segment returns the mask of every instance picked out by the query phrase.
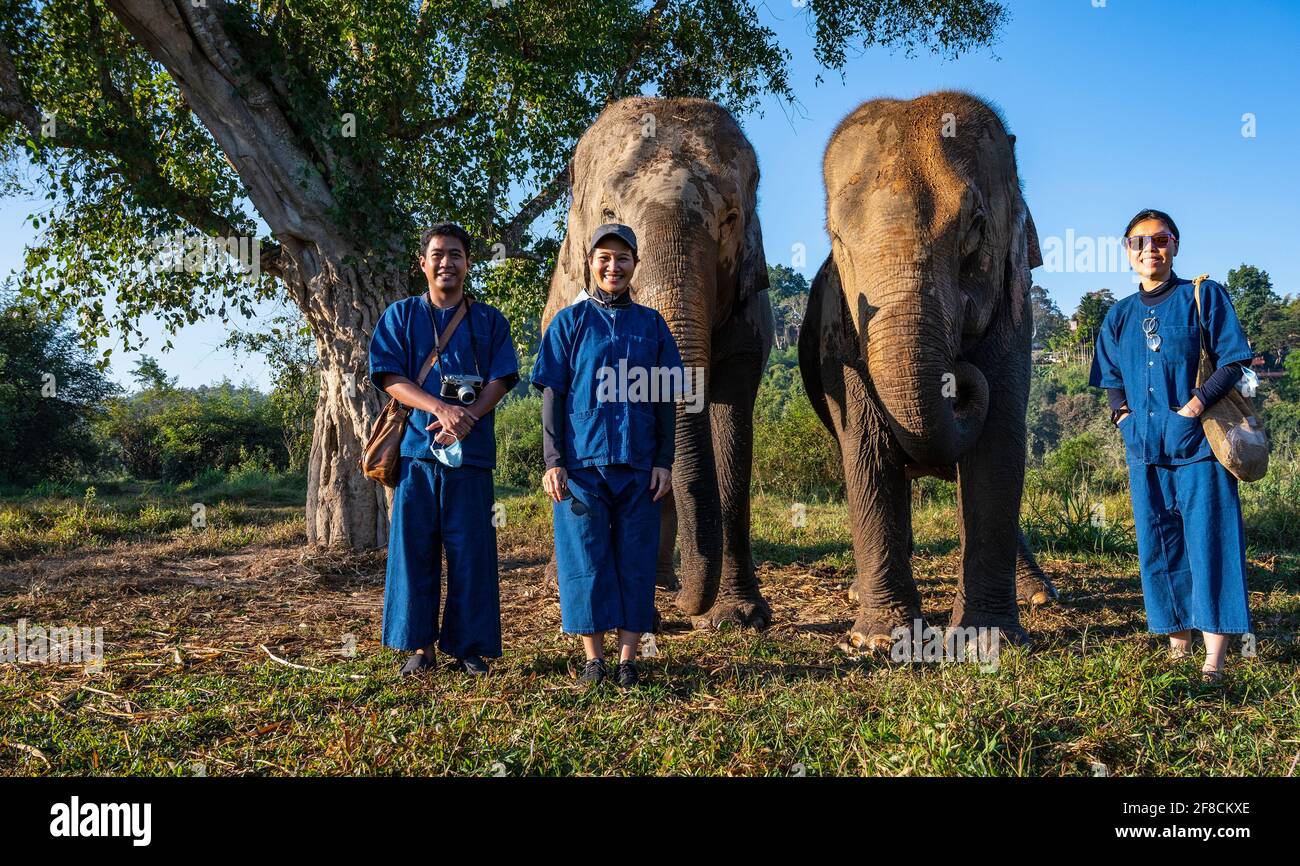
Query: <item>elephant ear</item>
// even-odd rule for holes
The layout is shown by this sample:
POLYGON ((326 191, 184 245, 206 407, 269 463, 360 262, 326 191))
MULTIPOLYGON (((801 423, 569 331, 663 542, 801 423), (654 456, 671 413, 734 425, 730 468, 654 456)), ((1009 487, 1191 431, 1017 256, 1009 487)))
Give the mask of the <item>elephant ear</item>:
POLYGON ((770 286, 763 246, 761 229, 754 204, 752 200, 746 209, 746 225, 738 260, 737 271, 737 307, 752 295, 765 290, 770 286))
POLYGON ((1024 204, 1025 220, 1025 230, 1028 246, 1028 268, 1032 270, 1043 265, 1037 230, 1028 206, 1024 204))
POLYGON ((1031 269, 1043 265, 1035 224, 1027 205, 1021 197, 1017 214, 1012 225, 1012 232, 1004 265, 1004 279, 1007 301, 1011 307, 1013 324, 1019 330, 1029 309, 1028 300, 1032 283, 1031 269))

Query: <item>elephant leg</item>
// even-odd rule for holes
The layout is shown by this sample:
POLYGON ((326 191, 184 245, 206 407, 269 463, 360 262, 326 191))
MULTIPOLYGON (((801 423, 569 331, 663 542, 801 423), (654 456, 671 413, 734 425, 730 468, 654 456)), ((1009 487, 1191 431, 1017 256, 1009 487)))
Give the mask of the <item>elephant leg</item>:
POLYGON ((670 491, 661 502, 661 516, 660 539, 656 575, 656 585, 660 588, 676 592, 681 586, 677 577, 674 558, 677 530, 677 518, 674 494, 670 491))
POLYGON ((838 415, 835 424, 844 468, 848 506, 857 576, 849 597, 857 599, 858 614, 846 640, 852 647, 887 653, 896 642, 895 630, 901 628, 911 632, 915 622, 922 619, 920 598, 912 576, 909 549, 911 532, 910 493, 903 453, 891 436, 885 417, 862 384, 846 388, 846 403, 856 420, 842 426, 838 415))
POLYGON ((716 466, 722 511, 723 561, 718 600, 708 612, 694 621, 697 628, 716 628, 728 625, 763 629, 772 623, 771 608, 761 594, 753 562, 751 542, 751 479, 753 455, 753 408, 763 369, 763 357, 756 352, 723 357, 714 365, 712 379, 714 386, 710 408, 716 466))
POLYGON ((1059 595, 1057 590, 1040 568, 1022 530, 1018 535, 1018 541, 1016 563, 1016 587, 1018 600, 1028 605, 1032 608, 1047 605, 1058 599, 1059 595))
POLYGON ((1004 382, 1004 388, 990 388, 990 407, 980 438, 958 462, 958 514, 961 536, 961 570, 950 626, 1000 629, 1003 637, 1013 643, 1025 643, 1029 637, 1020 625, 1016 588, 1016 561, 1020 537, 1019 516, 1024 476, 1026 382, 1019 388, 1014 377, 989 376, 990 383, 1004 382))

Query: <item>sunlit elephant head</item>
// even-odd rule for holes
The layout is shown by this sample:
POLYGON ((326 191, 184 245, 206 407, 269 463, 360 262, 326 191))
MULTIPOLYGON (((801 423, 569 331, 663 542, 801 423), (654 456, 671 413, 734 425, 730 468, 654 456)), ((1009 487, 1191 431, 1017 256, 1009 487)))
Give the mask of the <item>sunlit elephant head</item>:
POLYGON ((990 323, 1006 320, 1013 329, 1029 328, 1030 269, 1041 264, 1036 231, 1018 183, 1013 137, 994 108, 967 93, 939 92, 911 100, 876 100, 863 104, 839 125, 827 146, 824 163, 833 262, 877 393, 899 442, 912 460, 921 465, 951 465, 978 438, 988 407, 988 386, 981 372, 963 357, 989 336, 990 323), (998 318, 997 312, 1009 309, 1011 316, 998 318))

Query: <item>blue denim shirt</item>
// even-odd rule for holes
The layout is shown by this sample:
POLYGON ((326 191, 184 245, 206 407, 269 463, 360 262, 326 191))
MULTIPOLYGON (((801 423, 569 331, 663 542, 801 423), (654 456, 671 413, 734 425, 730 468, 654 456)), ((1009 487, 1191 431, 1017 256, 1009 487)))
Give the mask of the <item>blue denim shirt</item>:
MULTIPOLYGON (((1129 464, 1179 465, 1205 459, 1213 455, 1199 418, 1180 416, 1177 411, 1191 398, 1199 364, 1200 341, 1192 281, 1180 280, 1168 297, 1152 307, 1145 306, 1137 292, 1117 302, 1108 312, 1098 334, 1089 382, 1096 388, 1123 388, 1131 414, 1119 423, 1129 464), (1161 340, 1158 350, 1149 349, 1142 321, 1154 317, 1161 340)), ((1207 348, 1216 368, 1254 357, 1225 288, 1207 279, 1201 285, 1201 320, 1205 328, 1207 348)))
POLYGON ((656 451, 654 402, 674 399, 682 389, 659 389, 668 379, 658 374, 676 370, 676 383, 682 383, 682 360, 675 340, 658 310, 635 303, 607 308, 587 298, 558 311, 544 332, 531 376, 532 385, 539 390, 549 387, 563 397, 566 416, 564 453, 566 468, 600 465, 626 464, 638 469, 651 470, 656 451), (652 392, 638 391, 635 385, 638 369, 659 380, 652 392), (620 380, 627 382, 627 391, 619 392, 620 380))
MULTIPOLYGON (((511 340, 509 323, 499 309, 475 299, 439 360, 423 383, 423 390, 435 396, 439 395, 443 374, 481 375, 485 385, 497 379, 506 379, 509 386, 518 380, 518 360, 511 340)), ((378 389, 381 373, 397 373, 415 381, 423 363, 434 347, 434 323, 436 318, 438 335, 444 333, 456 309, 435 308, 424 294, 397 301, 386 309, 373 333, 369 351, 371 379, 378 389)), ((480 418, 461 442, 464 465, 494 468, 496 460, 493 410, 480 418)), ((436 419, 430 412, 414 408, 409 417, 400 452, 403 457, 431 458, 435 433, 424 429, 436 419)))

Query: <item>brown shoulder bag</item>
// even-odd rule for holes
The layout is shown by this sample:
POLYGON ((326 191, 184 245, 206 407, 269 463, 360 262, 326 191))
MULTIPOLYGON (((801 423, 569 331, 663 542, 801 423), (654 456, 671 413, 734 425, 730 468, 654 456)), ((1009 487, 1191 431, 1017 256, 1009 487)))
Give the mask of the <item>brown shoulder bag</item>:
MULTIPOLYGON (((389 487, 397 487, 400 471, 400 452, 410 410, 396 399, 391 396, 372 428, 362 454, 361 465, 364 475, 389 487)), ((460 308, 449 323, 447 328, 423 364, 415 383, 420 388, 442 354, 473 300, 466 294, 460 308)))
MULTIPOLYGON (((1216 459, 1239 480, 1249 482, 1263 478, 1268 469, 1269 447, 1265 432, 1255 413, 1251 399, 1244 396, 1234 384, 1224 397, 1205 409, 1200 416, 1205 433, 1216 459)), ((1205 329, 1203 325, 1199 290, 1202 282, 1209 278, 1207 273, 1194 279, 1194 293, 1200 338, 1200 356, 1196 382, 1198 388, 1215 372, 1215 365, 1207 349, 1205 329)))

